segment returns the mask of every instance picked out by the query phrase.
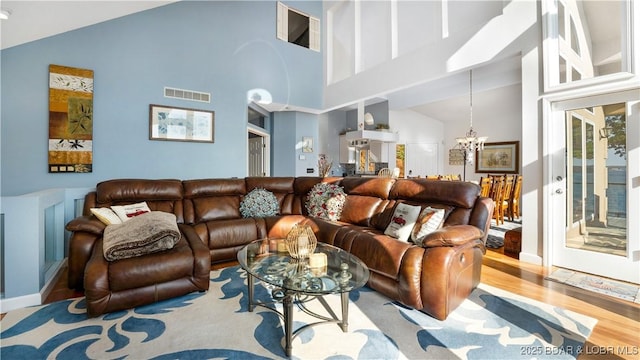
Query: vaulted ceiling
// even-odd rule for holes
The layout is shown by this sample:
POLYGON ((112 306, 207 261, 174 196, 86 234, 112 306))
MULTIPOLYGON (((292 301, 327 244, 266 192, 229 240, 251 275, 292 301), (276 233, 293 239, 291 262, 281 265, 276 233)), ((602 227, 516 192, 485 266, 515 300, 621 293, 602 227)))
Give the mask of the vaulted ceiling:
MULTIPOLYGON (((4 49, 134 13, 173 3, 180 0, 111 1, 99 0, 67 1, 45 1, 5 0, 0 3, 2 10, 8 10, 12 13, 9 19, 0 21, 0 48, 4 49)), ((468 74, 457 74, 450 77, 389 94, 383 96, 390 101, 390 109, 410 109, 436 119, 446 121, 460 116, 461 111, 467 111, 469 102, 468 74)), ((520 102, 519 93, 509 90, 514 84, 519 84, 519 59, 510 58, 488 65, 474 73, 474 92, 486 91, 491 98, 496 97, 503 103, 520 102), (498 84, 483 80, 494 78, 498 70, 504 78, 503 83, 498 84)), ((620 6, 611 6, 616 2, 591 0, 582 2, 586 20, 592 30, 592 43, 610 42, 614 40, 610 34, 618 32, 620 24, 594 20, 608 18, 619 18, 620 6)), ((488 97, 485 101, 493 103, 488 97)))
POLYGON ((28 1, 24 0, 16 1, 7 0, 0 3, 2 10, 7 10, 11 12, 9 19, 0 21, 0 41, 2 49, 15 46, 69 31, 164 5, 177 1, 173 0, 127 1, 86 0, 80 1, 28 1))

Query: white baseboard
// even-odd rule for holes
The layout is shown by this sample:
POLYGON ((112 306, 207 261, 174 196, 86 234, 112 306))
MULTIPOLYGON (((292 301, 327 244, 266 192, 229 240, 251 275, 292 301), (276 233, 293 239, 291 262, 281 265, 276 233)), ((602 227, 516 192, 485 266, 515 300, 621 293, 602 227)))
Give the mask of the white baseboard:
POLYGON ((61 262, 57 264, 57 268, 55 269, 55 273, 43 287, 40 291, 41 299, 46 299, 54 288, 56 284, 59 280, 63 273, 63 270, 67 267, 67 263, 68 259, 64 258, 61 262))
POLYGON ((5 313, 14 310, 37 305, 41 305, 41 293, 35 293, 27 295, 5 299, 0 299, 0 313, 5 313))
POLYGON ((524 252, 520 252, 519 255, 519 260, 523 262, 531 263, 537 265, 543 265, 543 261, 542 257, 535 254, 532 254, 524 252))
POLYGON ((58 265, 58 267, 55 271, 55 275, 46 283, 39 293, 29 294, 11 298, 0 299, 0 313, 5 313, 14 310, 31 306, 41 305, 44 298, 45 300, 54 288, 61 275, 63 274, 63 269, 67 268, 67 257, 58 265))

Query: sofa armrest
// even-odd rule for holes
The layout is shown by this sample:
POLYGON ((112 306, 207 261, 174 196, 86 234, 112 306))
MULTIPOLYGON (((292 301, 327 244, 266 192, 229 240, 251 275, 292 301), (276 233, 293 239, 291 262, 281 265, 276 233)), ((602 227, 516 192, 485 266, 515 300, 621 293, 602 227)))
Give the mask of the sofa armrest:
POLYGON ((73 289, 82 290, 84 287, 84 275, 85 267, 91 256, 94 247, 97 240, 101 238, 106 225, 99 220, 94 215, 88 216, 80 216, 70 221, 66 226, 66 230, 73 232, 69 240, 68 259, 68 287, 73 289))
POLYGON ((66 230, 74 232, 87 232, 98 235, 102 235, 106 226, 106 225, 94 216, 92 215, 90 216, 80 216, 70 221, 66 226, 66 230))
POLYGON ((484 232, 475 226, 471 225, 453 225, 442 228, 427 235, 422 242, 422 247, 426 248, 448 246, 457 246, 465 244, 474 240, 482 239, 484 232))
POLYGON ((201 289, 205 290, 209 288, 209 278, 211 263, 211 257, 209 248, 197 234, 192 225, 178 224, 179 229, 189 244, 193 252, 194 260, 194 281, 199 283, 195 284, 201 289))
POLYGON ((85 267, 91 256, 93 249, 98 241, 102 236, 94 233, 82 231, 77 231, 72 234, 69 240, 68 259, 68 287, 72 289, 82 290, 84 287, 84 281, 85 267))

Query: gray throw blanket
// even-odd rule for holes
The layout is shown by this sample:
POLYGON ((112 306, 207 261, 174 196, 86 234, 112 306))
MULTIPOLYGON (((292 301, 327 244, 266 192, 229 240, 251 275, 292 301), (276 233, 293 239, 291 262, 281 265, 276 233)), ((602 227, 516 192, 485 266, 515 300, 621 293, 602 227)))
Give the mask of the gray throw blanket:
POLYGON ((180 239, 181 235, 177 225, 176 217, 174 214, 158 211, 153 211, 132 218, 124 223, 108 225, 105 229, 103 236, 103 251, 105 259, 109 261, 119 260, 161 251, 173 248, 180 239))

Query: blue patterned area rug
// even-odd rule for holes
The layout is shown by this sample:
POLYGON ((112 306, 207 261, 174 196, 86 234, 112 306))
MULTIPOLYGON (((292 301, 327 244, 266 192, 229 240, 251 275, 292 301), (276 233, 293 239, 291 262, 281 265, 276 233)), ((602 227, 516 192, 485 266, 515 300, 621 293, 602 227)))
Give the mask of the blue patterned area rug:
MULTIPOLYGON (((70 359, 90 358, 109 359, 197 359, 212 358, 247 359, 284 358, 283 344, 283 326, 278 315, 260 307, 252 312, 247 311, 246 275, 237 266, 211 272, 211 289, 205 293, 195 293, 155 304, 87 319, 84 298, 73 299, 9 312, 0 323, 0 359, 43 359, 47 358, 70 359)), ((596 324, 595 319, 535 301, 482 284, 446 321, 439 321, 421 312, 407 308, 365 287, 351 293, 349 331, 345 333, 335 324, 325 324, 308 328, 294 339, 292 359, 408 359, 424 358, 513 359, 522 357, 549 358, 575 358, 596 324)), ((313 320, 299 310, 294 316, 294 328, 313 320)), ((268 288, 256 286, 256 297, 265 300, 270 298, 268 288)), ((326 296, 331 307, 339 309, 339 296, 326 296)))

